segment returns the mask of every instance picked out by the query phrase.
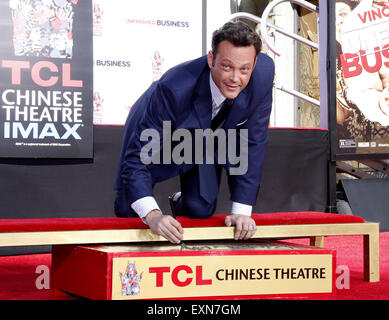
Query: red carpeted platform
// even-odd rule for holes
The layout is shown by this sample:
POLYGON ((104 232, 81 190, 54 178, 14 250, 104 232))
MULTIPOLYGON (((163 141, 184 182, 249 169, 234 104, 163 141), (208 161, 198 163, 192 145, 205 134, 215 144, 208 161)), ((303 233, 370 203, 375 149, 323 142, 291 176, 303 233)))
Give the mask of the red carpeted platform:
MULTIPOLYGON (((381 277, 379 282, 373 283, 363 281, 362 275, 363 271, 362 251, 363 245, 363 236, 331 236, 326 238, 326 248, 337 250, 336 261, 337 266, 344 269, 346 267, 349 271, 349 287, 344 286, 336 289, 336 294, 330 299, 343 300, 389 300, 389 232, 380 233, 380 261, 381 277)), ((54 293, 52 289, 37 289, 36 282, 40 282, 38 277, 43 274, 40 272, 36 273, 38 266, 47 266, 50 270, 51 266, 51 254, 38 254, 34 255, 28 255, 0 257, 0 300, 73 300, 79 298, 62 293, 54 293)), ((310 244, 308 239, 287 240, 287 241, 302 244, 310 244)))
MULTIPOLYGON (((272 230, 267 236, 285 238, 349 234, 361 234, 358 239, 364 239, 363 249, 359 248, 358 256, 361 256, 361 264, 365 259, 365 278, 371 281, 378 281, 378 224, 371 229, 372 223, 367 223, 360 217, 347 215, 316 212, 283 212, 277 213, 252 214, 257 226, 263 226, 262 230, 272 230), (313 230, 317 230, 306 232, 306 229, 313 230), (282 232, 278 231, 282 227, 282 232), (288 233, 283 233, 287 229, 288 233), (289 233, 291 228, 293 232, 289 233)), ((69 231, 100 230, 111 233, 111 230, 122 230, 127 234, 130 229, 144 229, 148 228, 139 218, 124 218, 108 217, 106 218, 59 218, 37 219, 6 219, 0 220, 0 233, 8 234, 9 240, 7 245, 14 245, 14 239, 18 232, 44 233, 48 231, 69 231)), ((227 215, 215 215, 209 219, 192 219, 185 217, 177 217, 183 227, 194 230, 204 227, 218 227, 225 226, 224 220, 227 215)), ((4 263, 15 263, 19 259, 10 256, 10 260, 3 260, 4 263)), ((15 266, 12 271, 16 273, 20 270, 26 271, 24 266, 15 266)), ((3 283, 18 280, 7 277, 3 283)), ((0 262, 1 273, 0 277, 8 273, 3 270, 0 262)), ((30 262, 29 260, 19 260, 23 263, 30 262)), ((0 293, 7 292, 0 287, 0 293)), ((325 248, 332 249, 326 243, 325 248)), ((9 299, 0 295, 0 299, 9 299)), ((21 234, 24 240, 26 235, 21 234)), ((49 299, 58 299, 53 296, 49 299)), ((20 278, 26 278, 23 274, 20 278)), ((73 244, 79 242, 68 242, 73 244)), ((35 256, 30 256, 32 260, 35 256)), ((18 285, 14 282, 13 286, 18 285)), ((363 266, 360 271, 363 272, 363 266)))
MULTIPOLYGON (((144 229, 149 228, 138 218, 97 217, 89 218, 58 218, 36 219, 0 219, 0 232, 33 232, 56 231, 93 230, 128 229, 144 229)), ((252 217, 256 222, 257 225, 286 225, 313 224, 350 223, 361 223, 365 222, 363 218, 357 216, 316 212, 283 212, 279 213, 273 213, 253 214, 252 217)), ((186 217, 177 217, 177 220, 181 223, 183 227, 206 227, 225 226, 224 220, 227 215, 215 215, 208 219, 193 219, 186 217)))

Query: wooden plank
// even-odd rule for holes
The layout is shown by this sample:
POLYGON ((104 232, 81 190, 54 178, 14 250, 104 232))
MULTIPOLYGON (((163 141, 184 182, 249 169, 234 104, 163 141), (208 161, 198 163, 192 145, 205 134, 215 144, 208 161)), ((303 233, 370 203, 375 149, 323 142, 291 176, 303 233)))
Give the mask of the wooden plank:
MULTIPOLYGON (((324 236, 339 235, 364 235, 364 277, 366 281, 375 282, 379 281, 379 223, 361 223, 323 224, 287 225, 273 225, 259 226, 253 238, 284 238, 307 237, 313 238, 314 244, 320 247, 324 246, 323 245, 324 236)), ((122 230, 93 230, 71 231, 27 232, 0 233, 0 247, 9 246, 25 246, 48 245, 75 244, 131 243, 154 242, 168 242, 164 237, 153 234, 150 229, 126 229, 122 230)), ((204 240, 233 239, 234 235, 234 227, 204 227, 200 228, 184 228, 184 241, 191 240, 204 240)))
POLYGON ((376 231, 364 236, 364 277, 365 281, 373 282, 377 282, 380 280, 379 261, 379 228, 377 223, 376 231))
MULTIPOLYGON (((67 244, 108 243, 116 243, 161 241, 166 242, 167 240, 160 236, 154 234, 148 229, 120 229, 116 230, 92 230, 70 231, 29 232, 0 233, 0 247, 9 246, 29 246, 44 245, 67 244)), ((253 238, 283 238, 324 236, 337 235, 368 235, 377 232, 378 223, 345 223, 343 224, 317 224, 295 225, 273 225, 259 226, 253 238)), ((200 228, 184 228, 184 240, 204 240, 227 239, 233 239, 234 233, 234 227, 204 227, 200 228)))
POLYGON ((318 236, 314 237, 311 237, 310 240, 310 245, 313 246, 317 248, 324 248, 324 236, 318 236))

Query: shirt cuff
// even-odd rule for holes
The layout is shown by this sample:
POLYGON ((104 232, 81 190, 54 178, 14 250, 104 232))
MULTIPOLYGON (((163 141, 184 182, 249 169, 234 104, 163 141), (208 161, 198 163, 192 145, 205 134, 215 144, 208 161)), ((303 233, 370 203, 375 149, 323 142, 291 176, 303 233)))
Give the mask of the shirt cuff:
POLYGON ((137 200, 131 204, 131 207, 146 224, 145 217, 150 211, 155 210, 160 210, 160 209, 154 197, 150 196, 146 196, 137 200))
POLYGON ((251 216, 252 210, 252 206, 236 202, 232 202, 232 205, 231 214, 239 214, 247 216, 251 216))

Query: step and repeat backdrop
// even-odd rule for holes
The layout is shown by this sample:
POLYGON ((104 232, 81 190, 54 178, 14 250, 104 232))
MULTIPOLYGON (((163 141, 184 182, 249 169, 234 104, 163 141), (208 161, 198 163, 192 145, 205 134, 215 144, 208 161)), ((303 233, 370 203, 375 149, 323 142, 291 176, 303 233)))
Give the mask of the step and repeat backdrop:
POLYGON ((94 74, 93 111, 94 125, 123 125, 125 121, 129 110, 135 101, 152 82, 159 79, 164 72, 178 63, 199 57, 202 53, 202 1, 186 0, 175 0, 163 1, 157 0, 135 1, 116 0, 112 1, 97 0, 93 2, 93 32, 94 74))

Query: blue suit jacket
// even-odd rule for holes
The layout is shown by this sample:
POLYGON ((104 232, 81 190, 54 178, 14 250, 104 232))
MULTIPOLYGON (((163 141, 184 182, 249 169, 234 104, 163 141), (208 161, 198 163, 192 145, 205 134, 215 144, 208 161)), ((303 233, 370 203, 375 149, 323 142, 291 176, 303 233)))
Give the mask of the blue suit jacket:
MULTIPOLYGON (((156 129, 162 138, 162 121, 170 121, 172 130, 183 128, 190 130, 211 128, 211 110, 212 106, 209 79, 210 70, 207 63, 207 56, 196 59, 176 66, 166 72, 158 81, 154 82, 136 102, 131 109, 125 125, 122 150, 120 156, 118 174, 115 185, 115 189, 124 194, 123 201, 123 206, 128 208, 128 205, 140 198, 153 195, 152 187, 154 183, 176 176, 192 168, 194 164, 143 164, 140 158, 140 151, 147 141, 140 141, 140 136, 143 130, 150 128, 156 129)), ((271 110, 274 72, 274 64, 271 58, 263 54, 259 54, 257 62, 248 85, 238 96, 235 100, 230 113, 223 125, 223 129, 248 129, 248 169, 245 175, 228 175, 228 180, 232 201, 250 205, 255 205, 260 183, 262 167, 268 140, 268 127, 271 110)), ((224 166, 227 170, 230 165, 228 161, 224 166)))

